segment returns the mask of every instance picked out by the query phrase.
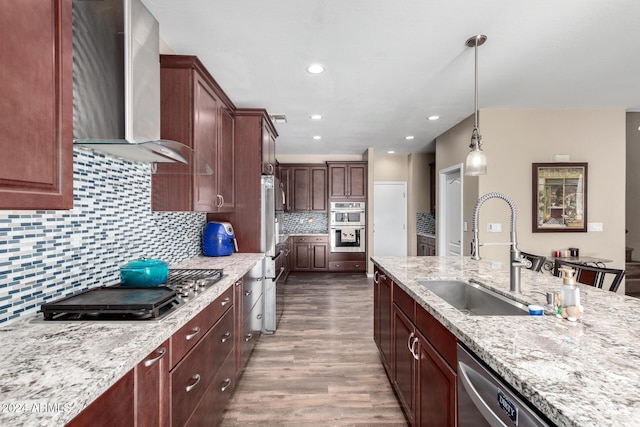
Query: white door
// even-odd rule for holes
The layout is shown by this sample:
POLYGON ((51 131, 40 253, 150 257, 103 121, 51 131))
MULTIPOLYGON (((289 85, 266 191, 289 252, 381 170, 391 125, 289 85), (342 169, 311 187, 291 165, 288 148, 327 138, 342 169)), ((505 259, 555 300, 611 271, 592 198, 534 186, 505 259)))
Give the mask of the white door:
POLYGON ((445 255, 462 256, 462 239, 463 221, 462 210, 463 184, 461 172, 462 168, 461 164, 440 171, 440 199, 438 203, 440 207, 440 213, 439 234, 441 238, 439 240, 439 255, 445 255))
POLYGON ((374 182, 374 191, 373 234, 374 238, 373 253, 374 256, 407 256, 407 215, 406 182, 374 182))

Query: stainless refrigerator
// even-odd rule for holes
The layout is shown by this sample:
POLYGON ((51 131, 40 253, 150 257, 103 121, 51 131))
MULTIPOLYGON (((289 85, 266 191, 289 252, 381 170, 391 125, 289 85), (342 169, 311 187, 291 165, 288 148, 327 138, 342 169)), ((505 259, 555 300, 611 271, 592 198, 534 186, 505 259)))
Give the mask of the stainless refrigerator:
POLYGON ((267 334, 274 333, 284 307, 284 284, 279 279, 284 270, 283 268, 276 269, 278 259, 283 255, 282 251, 275 253, 278 222, 281 218, 275 212, 275 199, 279 186, 276 177, 264 174, 261 178, 261 192, 260 251, 265 254, 264 263, 264 287, 263 291, 264 309, 264 319, 263 332, 267 334))

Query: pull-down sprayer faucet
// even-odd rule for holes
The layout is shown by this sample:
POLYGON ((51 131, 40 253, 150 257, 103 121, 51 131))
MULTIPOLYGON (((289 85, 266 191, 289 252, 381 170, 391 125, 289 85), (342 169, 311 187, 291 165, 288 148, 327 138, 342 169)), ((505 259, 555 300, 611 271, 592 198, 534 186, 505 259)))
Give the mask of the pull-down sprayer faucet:
POLYGON ((480 260, 479 250, 482 245, 479 240, 478 217, 480 208, 484 202, 490 199, 497 198, 506 202, 509 206, 511 210, 511 228, 510 237, 511 241, 507 243, 490 243, 488 244, 510 245, 510 291, 514 293, 521 293, 520 280, 520 268, 524 267, 528 268, 532 265, 530 261, 522 258, 520 252, 517 247, 516 226, 516 210, 515 205, 509 197, 501 193, 493 192, 484 195, 477 201, 473 213, 472 221, 473 223, 473 239, 471 249, 472 260, 480 260))

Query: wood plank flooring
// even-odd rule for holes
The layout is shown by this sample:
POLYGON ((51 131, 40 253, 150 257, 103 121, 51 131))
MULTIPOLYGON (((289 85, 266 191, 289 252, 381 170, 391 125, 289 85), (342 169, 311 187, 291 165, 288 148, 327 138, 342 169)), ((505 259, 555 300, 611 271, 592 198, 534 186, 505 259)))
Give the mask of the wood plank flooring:
POLYGON ((406 421, 384 371, 373 338, 373 296, 372 281, 364 275, 332 274, 300 274, 292 273, 286 283, 285 309, 276 334, 261 337, 225 411, 221 426, 341 426, 407 426, 406 421))

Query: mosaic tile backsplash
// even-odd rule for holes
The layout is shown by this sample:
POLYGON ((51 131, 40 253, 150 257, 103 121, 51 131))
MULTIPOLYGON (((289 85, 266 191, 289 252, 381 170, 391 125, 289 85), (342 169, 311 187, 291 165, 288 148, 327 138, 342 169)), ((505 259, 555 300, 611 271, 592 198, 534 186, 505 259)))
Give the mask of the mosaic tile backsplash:
POLYGON ((284 213, 283 217, 282 230, 282 234, 328 234, 328 217, 326 212, 317 212, 303 213, 297 212, 295 213, 284 213))
POLYGON ((431 234, 435 234, 435 215, 431 213, 417 213, 417 224, 416 222, 417 233, 431 234))
POLYGON ((117 283, 119 279, 119 267, 129 261, 142 257, 156 258, 172 263, 201 254, 201 233, 206 221, 206 213, 178 212, 151 212, 151 175, 147 164, 129 162, 75 148, 74 153, 74 208, 69 211, 0 211, 0 325, 6 325, 22 316, 35 313, 43 302, 69 295, 88 288, 117 283))

